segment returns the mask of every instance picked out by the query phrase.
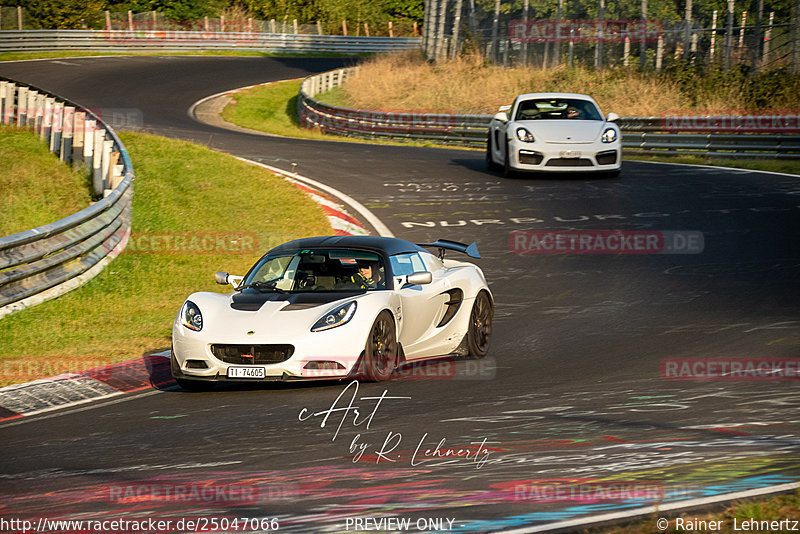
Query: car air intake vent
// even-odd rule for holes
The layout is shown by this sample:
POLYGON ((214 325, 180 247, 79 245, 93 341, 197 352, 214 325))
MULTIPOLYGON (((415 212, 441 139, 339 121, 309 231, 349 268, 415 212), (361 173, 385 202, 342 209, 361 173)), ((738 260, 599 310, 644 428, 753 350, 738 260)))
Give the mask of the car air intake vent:
POLYGON ((617 150, 612 150, 614 151, 609 151, 597 153, 596 156, 597 163, 600 165, 608 165, 617 163, 617 150))
POLYGON ((450 322, 462 304, 463 298, 463 292, 460 288, 455 288, 442 293, 448 297, 448 299, 445 303, 445 312, 437 327, 438 328, 443 326, 450 322))
POLYGON ((551 167, 567 167, 590 166, 594 166, 591 160, 584 158, 556 158, 549 160, 546 164, 546 166, 551 167))
POLYGON ((543 155, 537 152, 519 150, 519 160, 520 164, 537 165, 541 163, 543 159, 543 155))
POLYGON ((293 345, 281 345, 277 344, 259 345, 217 344, 212 344, 211 347, 212 354, 217 358, 226 363, 233 364, 271 364, 284 362, 292 356, 294 349, 293 345))
POLYGON ((302 303, 293 303, 281 308, 281 311, 303 310, 319 306, 323 303, 305 302, 302 303))

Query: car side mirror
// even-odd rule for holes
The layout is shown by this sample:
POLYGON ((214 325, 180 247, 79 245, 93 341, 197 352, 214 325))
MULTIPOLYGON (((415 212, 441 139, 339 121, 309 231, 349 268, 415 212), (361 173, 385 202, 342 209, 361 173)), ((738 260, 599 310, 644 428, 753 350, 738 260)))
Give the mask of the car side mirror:
POLYGON ((498 121, 503 123, 507 123, 509 119, 507 112, 503 111, 501 111, 496 114, 495 114, 493 118, 498 121))
POLYGON ((607 122, 614 122, 618 120, 620 118, 618 114, 614 113, 609 113, 606 119, 607 122))
POLYGON ((229 278, 229 272, 219 271, 215 273, 215 282, 220 285, 227 285, 230 283, 229 278))
POLYGON ((422 271, 420 272, 416 272, 412 274, 407 277, 407 284, 420 285, 430 284, 432 281, 432 272, 422 271))

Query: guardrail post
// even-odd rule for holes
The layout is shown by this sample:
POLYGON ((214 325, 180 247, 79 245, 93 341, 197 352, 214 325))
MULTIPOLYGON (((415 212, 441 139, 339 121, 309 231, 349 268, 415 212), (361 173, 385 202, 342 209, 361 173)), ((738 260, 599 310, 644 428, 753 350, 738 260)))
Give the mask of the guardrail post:
POLYGON ((61 101, 54 104, 50 141, 50 151, 55 154, 60 156, 61 140, 63 127, 64 105, 61 101))
POLYGON ((15 84, 9 82, 6 86, 6 105, 4 109, 3 124, 10 125, 14 119, 18 107, 16 104, 16 95, 17 89, 15 84))
POLYGON ((44 112, 45 100, 45 96, 36 92, 34 100, 34 133, 37 135, 41 135, 43 124, 44 112))
POLYGON ((35 130, 36 118, 36 114, 37 92, 29 89, 27 92, 27 111, 25 124, 26 126, 35 130))
POLYGON ((71 160, 73 168, 76 169, 82 167, 84 159, 84 148, 86 128, 86 112, 76 110, 73 119, 73 134, 71 160))
POLYGON ((5 125, 5 120, 7 103, 7 99, 6 95, 8 82, 4 81, 0 81, 0 122, 3 122, 5 125))
POLYGON ((33 128, 35 134, 39 135, 41 131, 43 122, 44 106, 45 96, 35 91, 34 99, 33 114, 33 128))
POLYGON ((123 166, 119 164, 120 152, 111 152, 109 167, 109 188, 113 190, 118 186, 122 178, 122 174, 123 166))
POLYGON ((105 135, 105 129, 101 128, 96 128, 93 133, 92 167, 91 170, 93 189, 96 195, 102 195, 104 191, 103 177, 102 172, 103 148, 103 143, 105 135))
POLYGON ((87 118, 85 122, 85 127, 83 149, 83 158, 82 162, 86 171, 91 175, 93 167, 94 145, 96 121, 92 119, 87 118))
POLYGON ((2 95, 3 99, 2 110, 2 115, 0 118, 5 125, 10 125, 15 112, 15 99, 16 85, 10 82, 0 82, 2 85, 2 95))
POLYGON ((71 106, 65 106, 63 114, 63 124, 61 142, 59 152, 60 160, 63 162, 72 163, 73 134, 74 130, 75 107, 71 106))
POLYGON ((102 146, 101 173, 104 191, 104 196, 111 192, 110 186, 111 180, 111 155, 113 144, 113 140, 101 140, 102 146))
POLYGON ((43 100, 43 104, 41 124, 39 131, 40 139, 44 141, 49 145, 52 119, 52 113, 54 101, 54 98, 45 97, 43 100))
POLYGON ((23 127, 27 121, 28 88, 24 86, 18 87, 17 96, 17 105, 15 115, 15 123, 17 127, 23 127))

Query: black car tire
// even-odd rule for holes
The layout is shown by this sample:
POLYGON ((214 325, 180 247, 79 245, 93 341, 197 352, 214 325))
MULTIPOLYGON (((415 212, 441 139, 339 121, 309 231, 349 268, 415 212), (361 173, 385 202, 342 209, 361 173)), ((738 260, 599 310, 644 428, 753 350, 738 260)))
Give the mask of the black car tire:
POLYGON ((494 161, 492 155, 492 148, 491 133, 487 136, 486 159, 486 167, 488 171, 492 172, 498 169, 498 165, 494 161))
POLYGON ((364 355, 362 362, 362 376, 368 381, 384 381, 389 379, 397 366, 399 352, 396 337, 396 327, 392 315, 387 311, 383 311, 378 316, 370 329, 366 343, 364 355))
POLYGON ((474 302, 470 316, 467 337, 469 356, 475 359, 479 359, 483 358, 487 355, 489 347, 489 342, 492 328, 493 306, 491 300, 486 291, 480 291, 474 302))
POLYGON ((503 170, 503 176, 506 178, 514 178, 514 171, 511 166, 510 162, 510 158, 509 145, 507 139, 505 145, 505 150, 503 170))

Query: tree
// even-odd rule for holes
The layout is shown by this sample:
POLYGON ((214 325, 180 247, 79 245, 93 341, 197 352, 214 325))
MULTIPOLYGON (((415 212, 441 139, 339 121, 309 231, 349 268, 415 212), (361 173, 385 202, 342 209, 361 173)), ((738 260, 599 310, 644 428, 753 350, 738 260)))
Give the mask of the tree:
POLYGON ((42 29, 77 29, 94 26, 101 18, 102 11, 105 6, 105 0, 26 0, 19 3, 27 12, 33 25, 42 29))
POLYGON ((405 19, 409 21, 415 21, 422 24, 424 16, 424 4, 423 0, 383 0, 384 11, 393 19, 405 19))
POLYGON ((107 2, 109 7, 113 6, 117 9, 138 12, 156 11, 160 13, 169 20, 181 22, 190 21, 195 21, 201 19, 205 16, 216 16, 228 3, 224 0, 131 0, 123 3, 107 2))

